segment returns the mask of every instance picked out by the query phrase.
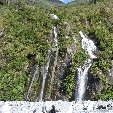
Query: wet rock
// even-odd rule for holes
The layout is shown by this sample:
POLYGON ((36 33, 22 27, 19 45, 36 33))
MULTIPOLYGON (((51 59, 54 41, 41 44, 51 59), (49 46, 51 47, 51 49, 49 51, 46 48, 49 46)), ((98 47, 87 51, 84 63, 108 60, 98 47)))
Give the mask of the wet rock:
POLYGON ((56 106, 52 105, 52 109, 48 112, 51 113, 56 113, 55 107, 56 106))
POLYGON ((106 106, 101 105, 96 108, 98 109, 106 109, 106 106))
POLYGON ((111 101, 80 101, 76 102, 75 101, 71 102, 65 101, 58 100, 60 101, 55 101, 37 102, 15 101, 5 101, 7 102, 0 101, 0 113, 21 113, 19 112, 24 113, 113 113, 112 106, 113 106, 113 102, 111 101), (10 106, 11 105, 13 106, 10 106))
POLYGON ((50 14, 50 16, 51 18, 56 20, 59 19, 57 15, 54 14, 50 14))
POLYGON ((83 110, 87 110, 87 108, 83 108, 83 110))
POLYGON ((108 104, 107 107, 108 110, 112 110, 113 108, 113 106, 110 104, 108 104))
POLYGON ((36 113, 36 109, 32 112, 35 113, 36 113))

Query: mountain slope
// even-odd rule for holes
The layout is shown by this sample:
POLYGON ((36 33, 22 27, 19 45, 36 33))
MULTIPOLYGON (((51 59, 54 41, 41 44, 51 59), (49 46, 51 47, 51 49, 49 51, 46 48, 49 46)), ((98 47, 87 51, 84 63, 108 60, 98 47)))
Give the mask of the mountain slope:
POLYGON ((36 5, 38 5, 46 7, 50 7, 57 6, 65 4, 59 0, 21 0, 23 1, 19 0, 12 0, 10 1, 6 0, 8 1, 2 0, 0 2, 1 5, 6 4, 15 4, 16 5, 21 3, 22 4, 36 5))
MULTIPOLYGON (((87 57, 84 51, 81 47, 81 39, 79 35, 79 31, 81 31, 94 41, 98 49, 97 54, 96 52, 97 59, 95 59, 93 64, 88 74, 95 79, 90 80, 90 85, 93 81, 93 88, 98 80, 101 88, 98 95, 94 88, 90 92, 90 99, 101 99, 105 100, 109 99, 113 99, 112 84, 113 76, 109 76, 109 72, 113 67, 112 60, 113 62, 113 0, 104 0, 104 2, 97 2, 97 4, 89 4, 69 6, 63 7, 59 9, 55 8, 46 9, 38 6, 35 4, 39 3, 39 0, 38 1, 20 4, 4 4, 6 5, 1 4, 0 13, 1 14, 0 19, 0 100, 24 100, 25 96, 32 78, 37 70, 39 72, 37 75, 36 82, 33 82, 32 91, 34 91, 30 96, 32 101, 38 95, 42 81, 42 70, 48 60, 46 58, 48 50, 54 47, 53 43, 55 35, 53 28, 56 26, 59 44, 58 45, 59 50, 58 57, 59 64, 54 68, 55 72, 53 74, 57 76, 51 77, 51 73, 53 69, 53 65, 49 66, 49 71, 48 78, 53 80, 50 87, 46 84, 46 94, 44 98, 45 100, 49 97, 54 100, 61 99, 64 97, 68 100, 74 98, 75 92, 76 83, 75 79, 77 76, 77 68, 83 65, 87 57), (77 46, 72 49, 77 50, 72 59, 68 59, 67 49, 69 46, 69 50, 73 44, 77 46), (53 20, 49 15, 55 13, 60 18, 57 20, 53 20), (75 39, 77 44, 74 43, 73 36, 75 39), (65 69, 65 63, 68 67, 65 69), (70 64, 66 64, 67 60, 70 64), (65 55, 66 59, 64 60, 65 55), (62 68, 58 67, 62 66, 62 68)), ((50 7, 54 5, 51 1, 47 1, 40 0, 40 5, 40 6, 45 5, 50 7)), ((53 48, 53 52, 51 58, 51 64, 54 60, 55 52, 53 48)), ((46 83, 49 84, 50 80, 46 83)))

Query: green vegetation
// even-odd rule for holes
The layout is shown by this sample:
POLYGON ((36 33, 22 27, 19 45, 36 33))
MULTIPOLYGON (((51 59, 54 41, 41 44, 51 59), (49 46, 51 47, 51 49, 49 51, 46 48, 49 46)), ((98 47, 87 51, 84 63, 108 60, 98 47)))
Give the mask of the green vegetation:
MULTIPOLYGON (((62 12, 66 11, 66 20, 67 20, 71 23, 71 27, 72 27, 74 33, 78 33, 81 30, 89 36, 95 43, 97 45, 98 51, 96 54, 97 58, 91 68, 90 74, 91 72, 95 77, 95 75, 97 76, 106 84, 109 82, 106 76, 108 74, 108 70, 112 67, 111 61, 113 58, 113 33, 112 29, 113 19, 113 14, 111 13, 113 10, 113 9, 111 6, 112 3, 113 5, 113 2, 110 0, 109 1, 99 2, 96 4, 87 4, 77 5, 72 7, 72 6, 64 8, 62 12)), ((78 49, 76 50, 78 50, 74 57, 75 59, 75 66, 78 64, 83 64, 84 61, 86 57, 82 51, 78 49)), ((112 98, 111 92, 113 92, 109 90, 108 95, 110 92, 110 97, 112 98)), ((104 92, 103 91, 103 95, 99 96, 100 98, 101 99, 104 94, 104 92)), ((76 36, 77 38, 79 37, 77 36, 76 36)))
MULTIPOLYGON (((45 63, 45 58, 48 48, 51 48, 52 45, 51 42, 50 32, 54 24, 59 27, 58 35, 59 37, 59 48, 65 48, 70 46, 73 42, 73 36, 75 36, 77 40, 77 50, 72 60, 73 67, 69 69, 69 76, 66 77, 64 85, 69 99, 72 95, 72 92, 75 86, 74 80, 75 76, 74 70, 78 67, 83 64, 87 57, 84 51, 81 47, 81 40, 79 35, 79 31, 83 31, 87 35, 93 40, 97 46, 98 50, 96 54, 97 58, 93 64, 91 68, 90 73, 94 76, 98 76, 102 81, 105 85, 109 82, 107 78, 108 71, 112 66, 111 61, 113 58, 113 1, 111 0, 98 1, 96 4, 85 4, 71 5, 58 8, 49 8, 45 6, 29 3, 29 4, 25 1, 12 4, 7 4, 2 0, 0 3, 0 32, 4 32, 0 36, 0 100, 24 100, 24 93, 26 89, 27 85, 30 80, 29 66, 31 65, 31 62, 26 58, 29 53, 36 55, 35 64, 41 66, 45 63), (71 27, 70 39, 65 39, 66 33, 65 29, 64 22, 68 22, 71 27), (59 16, 60 20, 55 21, 50 18, 50 13, 54 13, 59 16)), ((111 86, 106 85, 106 87, 102 90, 102 94, 96 96, 99 99, 112 99, 113 97, 112 90, 111 86)))
POLYGON ((50 31, 50 30, 52 26, 50 17, 48 12, 40 7, 36 7, 34 8, 27 5, 23 6, 22 6, 18 9, 17 9, 12 5, 5 5, 1 7, 0 11, 2 16, 0 18, 0 27, 1 25, 0 31, 4 30, 3 35, 0 39, 0 53, 1 57, 0 62, 1 78, 0 76, 1 81, 0 90, 0 100, 23 100, 23 99, 25 88, 27 84, 26 84, 30 77, 28 73, 29 61, 27 58, 28 53, 36 54, 36 59, 34 60, 38 61, 38 57, 40 57, 40 62, 35 62, 40 64, 41 66, 44 62, 44 60, 46 53, 46 52, 50 45, 47 41, 50 39, 48 39, 50 31))
POLYGON ((104 101, 107 100, 112 100, 113 98, 113 85, 106 85, 108 86, 104 86, 101 92, 101 94, 97 95, 95 95, 97 96, 92 99, 93 100, 99 100, 100 99, 104 101))

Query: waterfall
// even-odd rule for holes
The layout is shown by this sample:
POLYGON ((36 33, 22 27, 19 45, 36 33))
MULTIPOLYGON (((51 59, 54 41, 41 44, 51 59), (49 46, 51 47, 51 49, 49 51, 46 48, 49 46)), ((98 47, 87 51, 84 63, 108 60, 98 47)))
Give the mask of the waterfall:
POLYGON ((78 89, 77 87, 78 92, 77 90, 77 95, 76 100, 80 100, 78 101, 83 100, 86 86, 87 84, 87 74, 89 69, 92 64, 92 60, 91 59, 87 59, 83 67, 79 67, 78 70, 78 79, 77 83, 78 89))
MULTIPOLYGON (((53 29, 54 37, 53 42, 54 44, 54 48, 55 56, 52 69, 51 77, 49 91, 51 92, 53 84, 55 74, 55 70, 57 65, 58 57, 58 49, 59 51, 58 44, 58 38, 57 29, 54 25, 53 29)), ((49 99, 50 97, 52 95, 49 95, 49 99)))
POLYGON ((87 76, 89 68, 91 67, 94 57, 95 59, 96 57, 93 53, 95 50, 96 52, 96 47, 93 42, 93 41, 85 37, 81 31, 79 32, 82 38, 82 48, 86 51, 89 56, 89 57, 85 62, 82 68, 81 65, 78 69, 78 73, 77 88, 77 92, 75 100, 80 101, 84 100, 84 96, 86 88, 88 76, 87 76))
MULTIPOLYGON (((44 92, 45 84, 47 76, 50 63, 51 59, 50 55, 51 57, 51 52, 53 51, 48 50, 47 56, 46 59, 47 60, 46 64, 43 68, 43 75, 42 73, 43 78, 41 90, 40 95, 40 101, 42 101, 44 92)), ((54 25, 53 30, 53 35, 54 33, 53 41, 56 53, 55 55, 55 59, 53 68, 52 75, 50 82, 51 85, 54 77, 55 69, 55 68, 57 64, 58 48, 58 44, 57 33, 57 29, 54 25)), ((51 14, 50 13, 51 18, 56 20, 59 19, 57 15, 51 14)), ((51 87, 50 85, 50 89, 51 91, 51 87)))
POLYGON ((30 94, 32 89, 33 83, 35 80, 37 76, 38 79, 39 75, 39 71, 38 73, 39 69, 37 66, 36 69, 34 73, 29 87, 28 90, 26 98, 26 100, 29 100, 29 94, 30 94))
POLYGON ((40 94, 40 101, 42 101, 43 97, 44 90, 46 78, 47 78, 48 71, 50 62, 50 58, 51 52, 52 51, 48 50, 47 57, 46 56, 47 62, 46 64, 43 68, 43 77, 42 86, 40 94))
POLYGON ((57 29, 54 25, 53 29, 54 37, 54 42, 56 49, 58 47, 58 43, 57 34, 57 29))
POLYGON ((96 52, 96 46, 95 46, 93 41, 85 37, 81 31, 79 32, 82 38, 82 47, 85 51, 86 49, 86 51, 91 59, 96 58, 96 57, 93 53, 95 50, 96 52))

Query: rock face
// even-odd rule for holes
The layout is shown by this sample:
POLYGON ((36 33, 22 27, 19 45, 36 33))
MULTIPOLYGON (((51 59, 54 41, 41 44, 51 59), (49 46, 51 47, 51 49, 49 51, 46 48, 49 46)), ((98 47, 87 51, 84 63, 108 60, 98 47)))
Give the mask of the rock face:
POLYGON ((113 102, 111 101, 80 101, 76 102, 74 101, 70 102, 64 101, 58 100, 60 101, 52 101, 40 102, 36 102, 20 101, 5 101, 7 102, 0 101, 0 113, 51 113, 49 112, 53 110, 56 111, 56 113, 113 113, 113 102))
POLYGON ((107 76, 110 84, 112 84, 113 78, 113 60, 111 61, 112 65, 111 69, 109 71, 107 76))
MULTIPOLYGON (((72 60, 77 49, 77 40, 75 36, 72 37, 72 39, 74 42, 66 47, 61 47, 60 49, 59 45, 62 44, 58 42, 60 42, 60 35, 59 37, 60 29, 59 31, 60 26, 56 25, 53 25, 50 34, 50 38, 47 40, 51 42, 51 46, 48 50, 46 54, 45 61, 45 65, 44 63, 41 67, 40 65, 34 66, 34 65, 30 67, 36 67, 31 69, 33 70, 31 79, 28 85, 28 89, 26 88, 25 96, 25 100, 28 101, 43 101, 54 100, 52 101, 61 100, 65 100, 69 101, 68 96, 66 93, 66 86, 63 84, 66 78, 69 74, 70 73, 70 69, 72 66, 72 60)), ((71 37, 69 35, 71 33, 71 29, 70 25, 66 22, 64 22, 65 30, 66 34, 65 38, 68 42, 71 37), (68 36, 68 40, 67 38, 68 36)), ((59 21, 59 17, 58 16, 54 14, 50 14, 51 19, 55 20, 53 21, 55 22, 59 21)), ((29 55, 28 54, 28 59, 30 59, 29 57, 33 56, 34 55, 29 55)), ((74 86, 73 90, 75 88, 74 86)), ((75 75, 74 76, 75 78, 75 75)), ((74 91, 73 92, 74 94, 74 91)))

